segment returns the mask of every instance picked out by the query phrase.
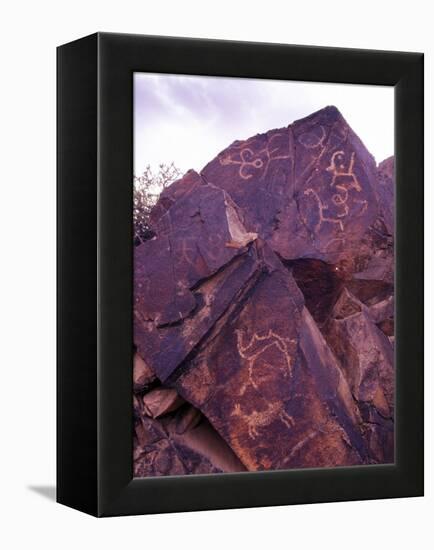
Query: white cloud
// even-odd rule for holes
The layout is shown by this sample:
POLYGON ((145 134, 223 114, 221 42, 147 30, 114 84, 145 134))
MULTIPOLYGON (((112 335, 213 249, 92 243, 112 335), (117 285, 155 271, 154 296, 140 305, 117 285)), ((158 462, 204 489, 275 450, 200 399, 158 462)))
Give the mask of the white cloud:
POLYGON ((174 162, 183 172, 192 167, 198 171, 220 151, 237 139, 244 139, 252 135, 287 125, 328 105, 335 105, 375 158, 380 161, 394 153, 394 110, 393 87, 333 84, 265 80, 134 73, 134 169, 136 175, 141 173, 148 163, 155 169, 161 162, 174 162))

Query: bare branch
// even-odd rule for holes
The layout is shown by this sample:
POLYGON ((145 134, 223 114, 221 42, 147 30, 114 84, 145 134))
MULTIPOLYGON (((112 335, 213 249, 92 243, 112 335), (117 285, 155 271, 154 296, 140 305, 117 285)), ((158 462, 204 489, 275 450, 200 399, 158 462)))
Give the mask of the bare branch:
POLYGON ((134 243, 137 245, 152 237, 153 233, 149 225, 150 212, 157 202, 162 191, 166 188, 174 181, 182 176, 181 172, 172 161, 170 164, 163 163, 159 165, 158 172, 153 172, 149 164, 147 165, 142 175, 133 177, 134 192, 133 197, 133 213, 134 235, 134 243))

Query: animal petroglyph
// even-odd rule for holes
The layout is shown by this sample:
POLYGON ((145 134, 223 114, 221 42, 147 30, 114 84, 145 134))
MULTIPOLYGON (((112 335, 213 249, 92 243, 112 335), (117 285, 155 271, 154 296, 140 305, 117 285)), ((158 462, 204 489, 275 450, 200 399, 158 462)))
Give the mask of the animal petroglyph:
POLYGON ((257 390, 259 389, 255 378, 255 364, 258 358, 270 348, 275 347, 281 352, 283 359, 284 367, 283 371, 285 376, 292 377, 292 363, 289 346, 290 342, 295 344, 296 340, 285 339, 275 333, 270 329, 265 336, 261 336, 255 333, 247 344, 244 343, 244 337, 242 331, 236 329, 237 341, 237 347, 239 355, 248 362, 248 382, 243 385, 240 390, 240 395, 244 394, 248 386, 251 386, 257 390), (255 345, 263 341, 263 345, 255 345))
POLYGON ((247 426, 248 434, 251 439, 255 439, 259 434, 258 429, 268 426, 272 422, 277 419, 283 422, 287 428, 292 428, 295 423, 294 419, 285 411, 281 402, 273 402, 268 404, 266 409, 261 411, 254 411, 248 414, 242 411, 239 403, 235 404, 232 415, 233 416, 241 418, 246 422, 247 426))

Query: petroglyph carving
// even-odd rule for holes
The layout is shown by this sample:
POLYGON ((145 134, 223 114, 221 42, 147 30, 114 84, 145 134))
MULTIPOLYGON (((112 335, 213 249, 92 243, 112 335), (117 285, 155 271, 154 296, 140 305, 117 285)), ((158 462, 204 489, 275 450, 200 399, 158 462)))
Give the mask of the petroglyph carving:
POLYGON ((344 151, 340 150, 334 152, 331 158, 330 164, 326 169, 327 171, 332 173, 332 180, 330 184, 330 188, 334 186, 339 189, 348 191, 350 189, 354 188, 358 193, 362 189, 354 172, 354 165, 355 153, 351 153, 350 162, 348 168, 345 167, 345 155, 344 151))
POLYGON ((347 216, 349 212, 349 208, 347 204, 348 196, 348 191, 347 193, 346 191, 344 195, 338 194, 333 195, 332 197, 332 201, 336 206, 341 207, 342 207, 343 211, 337 214, 337 218, 345 217, 347 216))
POLYGON ((313 149, 319 146, 323 146, 323 144, 326 134, 324 127, 320 125, 319 130, 319 135, 313 131, 308 131, 303 133, 298 137, 298 141, 305 147, 309 149, 313 149))
POLYGON ((273 134, 270 138, 267 147, 264 151, 266 151, 268 155, 269 161, 273 160, 286 159, 291 157, 290 146, 290 140, 288 136, 288 141, 287 152, 283 154, 275 154, 281 147, 278 146, 270 149, 273 142, 277 138, 281 138, 285 139, 287 136, 283 133, 279 133, 277 134, 273 134))
POLYGON ((336 251, 343 250, 346 242, 346 238, 333 238, 329 240, 324 248, 325 252, 333 251, 338 252, 336 251))
POLYGON ((319 432, 314 430, 307 434, 307 436, 300 440, 292 449, 289 455, 288 454, 288 459, 290 459, 302 449, 308 442, 319 434, 319 432))
POLYGON ((257 390, 259 389, 255 379, 255 374, 254 370, 256 361, 265 351, 274 346, 282 353, 283 357, 284 367, 283 371, 285 376, 292 377, 292 363, 289 346, 290 343, 295 343, 295 340, 287 339, 281 337, 270 329, 265 336, 254 334, 248 343, 244 345, 244 337, 242 331, 236 329, 237 341, 237 348, 240 356, 247 361, 248 367, 248 383, 244 384, 240 391, 240 395, 244 394, 248 386, 251 386, 257 390), (264 345, 255 345, 259 342, 264 342, 264 345))
MULTIPOLYGON (((220 164, 224 166, 231 165, 239 165, 239 176, 246 180, 254 176, 244 171, 248 168, 252 168, 256 170, 263 170, 262 178, 265 177, 270 162, 276 160, 286 159, 290 158, 289 139, 288 142, 288 151, 283 154, 275 154, 282 148, 278 146, 271 147, 277 138, 286 138, 285 133, 278 133, 271 136, 266 146, 255 153, 250 147, 245 147, 246 143, 242 144, 245 146, 236 154, 240 156, 240 160, 234 158, 229 154, 219 158, 220 164)), ((240 148, 236 145, 231 148, 240 148)))
POLYGON ((272 403, 268 403, 267 408, 261 411, 254 411, 248 414, 242 411, 239 403, 236 404, 231 415, 233 416, 242 418, 247 424, 247 428, 248 434, 251 439, 255 439, 259 434, 258 429, 267 426, 276 419, 278 419, 284 423, 287 428, 292 428, 295 424, 293 417, 288 414, 284 409, 282 403, 276 402, 272 403))
POLYGON ((220 163, 225 166, 231 164, 240 165, 239 172, 240 177, 244 179, 249 179, 253 176, 244 172, 245 168, 250 166, 257 170, 263 168, 264 164, 261 158, 252 159, 256 156, 250 148, 245 148, 240 151, 239 155, 241 160, 235 160, 228 156, 220 159, 220 163))
POLYGON ((318 221, 315 225, 314 231, 318 231, 321 227, 324 222, 329 222, 335 224, 337 224, 342 232, 344 231, 344 228, 342 220, 330 217, 325 216, 324 212, 328 210, 329 206, 325 203, 323 203, 317 192, 313 188, 309 188, 304 191, 305 196, 313 196, 318 205, 318 209, 319 217, 318 221))
MULTIPOLYGON (((333 205, 340 210, 335 213, 334 217, 325 215, 323 213, 329 210, 329 204, 323 201, 318 194, 313 188, 309 188, 304 191, 305 196, 313 196, 318 206, 319 218, 314 230, 316 231, 321 228, 323 222, 329 222, 338 225, 341 232, 344 231, 343 219, 347 217, 350 211, 349 198, 349 190, 354 189, 357 193, 361 192, 362 188, 354 171, 354 166, 355 152, 351 154, 349 165, 346 168, 345 161, 345 155, 344 151, 340 150, 333 153, 330 160, 330 165, 325 169, 333 174, 330 186, 338 192, 333 194, 331 200, 333 205)), ((369 203, 365 200, 354 199, 354 203, 362 204, 359 215, 362 215, 366 210, 369 203)))
POLYGON ((299 142, 303 144, 306 148, 311 149, 315 149, 320 146, 320 149, 316 156, 307 165, 302 172, 300 176, 302 178, 310 172, 310 176, 308 178, 306 182, 307 183, 311 180, 315 173, 319 171, 318 166, 319 162, 323 156, 327 149, 327 143, 325 143, 326 138, 326 134, 325 130, 321 125, 321 135, 317 136, 312 133, 313 136, 316 136, 317 141, 311 137, 310 137, 308 142, 305 138, 305 143, 303 143, 303 136, 311 133, 307 132, 306 134, 301 134, 298 139, 299 142), (311 145, 306 145, 306 143, 310 143, 311 145), (315 170, 313 169, 316 165, 317 167, 315 170))

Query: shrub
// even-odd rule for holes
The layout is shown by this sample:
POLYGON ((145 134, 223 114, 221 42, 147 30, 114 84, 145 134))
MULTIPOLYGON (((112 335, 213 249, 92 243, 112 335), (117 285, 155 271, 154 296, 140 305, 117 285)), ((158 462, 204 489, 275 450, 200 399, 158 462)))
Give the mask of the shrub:
POLYGON ((142 175, 133 177, 133 214, 134 236, 134 244, 138 245, 150 238, 154 235, 149 225, 150 214, 162 191, 182 175, 180 171, 172 161, 170 164, 161 163, 157 172, 153 172, 149 164, 145 169, 142 175))

